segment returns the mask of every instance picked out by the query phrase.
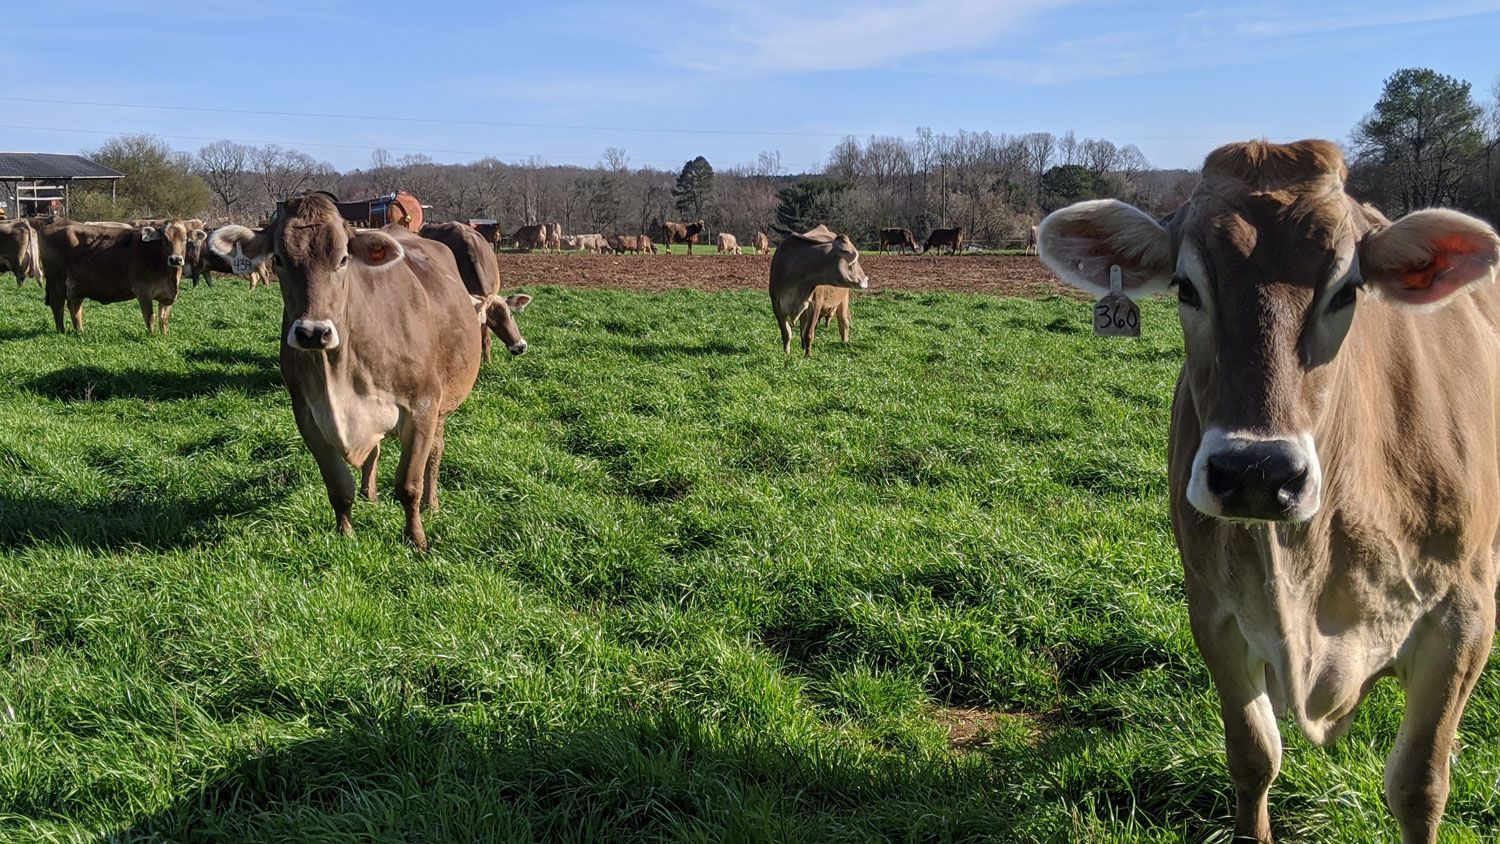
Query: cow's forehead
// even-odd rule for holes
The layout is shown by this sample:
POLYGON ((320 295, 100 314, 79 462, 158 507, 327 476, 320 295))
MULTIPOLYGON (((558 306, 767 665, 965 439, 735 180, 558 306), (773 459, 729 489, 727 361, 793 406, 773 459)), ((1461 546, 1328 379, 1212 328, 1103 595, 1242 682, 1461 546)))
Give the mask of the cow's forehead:
POLYGON ((1217 277, 1234 276, 1239 283, 1272 282, 1317 286, 1327 282, 1330 271, 1346 263, 1355 248, 1358 226, 1353 201, 1341 191, 1289 192, 1218 191, 1195 196, 1191 213, 1180 217, 1181 259, 1194 261, 1217 277))

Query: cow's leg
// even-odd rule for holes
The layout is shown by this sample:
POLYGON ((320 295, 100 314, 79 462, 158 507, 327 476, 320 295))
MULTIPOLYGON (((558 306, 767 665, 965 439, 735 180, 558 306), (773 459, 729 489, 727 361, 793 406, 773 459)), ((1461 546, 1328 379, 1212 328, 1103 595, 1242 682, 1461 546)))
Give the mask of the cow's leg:
POLYGON ((74 300, 69 298, 67 305, 71 320, 74 330, 81 333, 83 329, 83 299, 74 300))
POLYGON ((846 302, 837 309, 837 317, 841 342, 848 344, 851 321, 849 306, 846 302))
POLYGON ((481 325, 480 329, 481 333, 483 358, 487 362, 492 361, 492 338, 490 328, 486 325, 481 325))
POLYGON ((158 304, 158 309, 159 313, 158 320, 160 331, 163 337, 167 335, 173 303, 169 302, 163 302, 158 304))
POLYGON ((801 319, 801 347, 805 357, 810 356, 815 336, 818 317, 814 308, 806 308, 803 313, 801 319))
POLYGON ((344 536, 353 536, 353 531, 351 515, 355 493, 354 480, 345 462, 335 447, 324 438, 309 410, 294 398, 293 403, 295 421, 304 442, 312 453, 322 476, 330 504, 335 513, 337 530, 344 536))
POLYGON ((361 491, 364 498, 371 503, 377 502, 378 498, 377 484, 378 464, 381 451, 381 445, 377 442, 361 465, 361 491))
POLYGON ((1236 791, 1235 841, 1272 842, 1268 804, 1269 787, 1278 775, 1282 752, 1281 739, 1275 715, 1265 687, 1264 667, 1253 667, 1248 644, 1241 634, 1236 620, 1231 615, 1218 619, 1200 618, 1213 610, 1190 612, 1195 639, 1210 671, 1220 702, 1225 734, 1227 763, 1236 791))
POLYGON ((148 335, 154 332, 154 302, 148 298, 138 300, 148 335))
POLYGON ((1403 844, 1427 844, 1437 841, 1438 826, 1448 798, 1450 757, 1462 712, 1489 655, 1494 634, 1495 604, 1492 593, 1481 596, 1458 595, 1418 624, 1412 650, 1398 666, 1397 673, 1407 691, 1406 707, 1393 751, 1388 758, 1385 771, 1386 801, 1401 827, 1403 844))
MULTIPOLYGON (((405 509, 406 517, 406 538, 419 550, 426 550, 428 544, 422 522, 420 507, 424 491, 425 473, 439 420, 434 412, 422 417, 408 418, 402 428, 402 452, 396 475, 396 496, 405 509)), ((432 406, 439 406, 441 396, 433 397, 432 406)))
POLYGON ((425 475, 425 486, 422 504, 424 510, 435 511, 439 509, 438 484, 440 465, 445 448, 445 420, 441 420, 438 424, 427 463, 425 475))

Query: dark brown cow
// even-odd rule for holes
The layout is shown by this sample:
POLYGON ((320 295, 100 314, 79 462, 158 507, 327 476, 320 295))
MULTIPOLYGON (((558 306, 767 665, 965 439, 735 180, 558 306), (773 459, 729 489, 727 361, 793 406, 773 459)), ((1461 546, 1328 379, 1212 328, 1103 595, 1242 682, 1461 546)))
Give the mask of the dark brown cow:
MULTIPOLYGON (((499 291, 499 268, 495 255, 483 238, 473 227, 456 222, 423 225, 420 233, 422 237, 442 243, 453 253, 461 278, 471 295, 482 298, 494 298, 499 291)), ((531 298, 515 296, 496 300, 494 318, 504 329, 497 332, 512 355, 519 355, 526 351, 527 345, 513 319, 512 308, 518 313, 531 298)), ((491 339, 489 331, 487 327, 483 331, 483 349, 485 360, 491 360, 491 339)))
POLYGON ((23 285, 27 278, 35 278, 40 286, 44 286, 40 262, 39 244, 36 232, 24 219, 12 221, 0 221, 0 269, 6 269, 14 273, 19 287, 23 285))
POLYGON ((475 384, 481 362, 479 320, 490 317, 492 301, 473 297, 465 287, 450 248, 393 225, 380 230, 351 230, 326 195, 312 194, 287 199, 276 219, 261 233, 234 225, 215 230, 209 245, 217 255, 244 269, 271 259, 276 265, 284 304, 280 361, 299 431, 319 465, 340 533, 353 534, 351 515, 356 488, 345 463, 361 467, 363 494, 373 501, 381 440, 394 430, 401 440, 401 458, 396 475, 396 496, 405 509, 407 539, 420 550, 428 546, 420 511, 438 506, 437 490, 446 419, 465 399, 475 384))
POLYGON ((661 243, 666 247, 669 255, 671 251, 670 247, 676 243, 685 243, 688 247, 688 254, 692 254, 693 246, 698 243, 699 236, 706 226, 702 219, 690 224, 685 223, 667 222, 663 224, 661 243))
POLYGON ((922 250, 923 254, 937 246, 940 255, 942 246, 948 246, 951 254, 956 254, 963 247, 963 227, 933 229, 922 250))
POLYGON ((914 235, 910 229, 902 228, 882 228, 880 232, 880 248, 882 252, 893 246, 899 251, 904 251, 908 249, 912 252, 916 252, 919 248, 914 235))
POLYGON ((499 248, 506 238, 505 233, 500 223, 485 223, 472 226, 474 230, 488 243, 492 246, 494 251, 498 252, 499 248))
MULTIPOLYGON (((792 322, 801 319, 801 343, 804 354, 810 356, 817 321, 825 303, 836 311, 836 301, 816 295, 820 286, 867 289, 869 281, 859 262, 859 253, 848 236, 835 233, 821 225, 807 232, 786 237, 777 249, 771 262, 769 290, 785 353, 790 352, 792 322), (818 308, 812 307, 815 299, 819 302, 818 308)), ((847 324, 841 318, 841 332, 847 341, 847 324)))
POLYGON ((139 228, 80 224, 57 218, 40 226, 38 233, 42 266, 46 279, 46 302, 52 310, 57 331, 64 332, 63 309, 66 304, 75 331, 83 330, 82 304, 85 299, 106 303, 137 299, 149 334, 153 329, 152 301, 158 303, 160 331, 167 334, 172 306, 178 294, 188 241, 207 236, 201 229, 191 233, 182 222, 172 222, 162 227, 148 226, 139 228))
POLYGON ((511 237, 516 246, 527 251, 546 248, 548 232, 546 224, 534 224, 520 227, 511 237))

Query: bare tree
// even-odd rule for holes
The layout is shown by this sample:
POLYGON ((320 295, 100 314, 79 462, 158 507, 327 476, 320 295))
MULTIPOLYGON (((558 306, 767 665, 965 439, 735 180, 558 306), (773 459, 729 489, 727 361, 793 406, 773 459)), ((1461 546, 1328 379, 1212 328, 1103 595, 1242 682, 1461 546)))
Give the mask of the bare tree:
POLYGON ((252 150, 246 145, 227 140, 220 140, 202 147, 197 154, 196 169, 218 200, 226 217, 233 217, 236 205, 245 194, 246 180, 246 169, 252 150))

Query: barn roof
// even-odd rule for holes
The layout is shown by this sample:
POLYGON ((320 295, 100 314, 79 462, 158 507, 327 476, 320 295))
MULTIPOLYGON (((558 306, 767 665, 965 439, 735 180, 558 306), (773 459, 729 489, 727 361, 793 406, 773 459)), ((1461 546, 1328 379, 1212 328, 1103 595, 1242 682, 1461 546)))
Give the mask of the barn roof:
POLYGON ((122 173, 78 155, 39 153, 0 152, 0 180, 67 179, 119 179, 125 177, 122 173))

